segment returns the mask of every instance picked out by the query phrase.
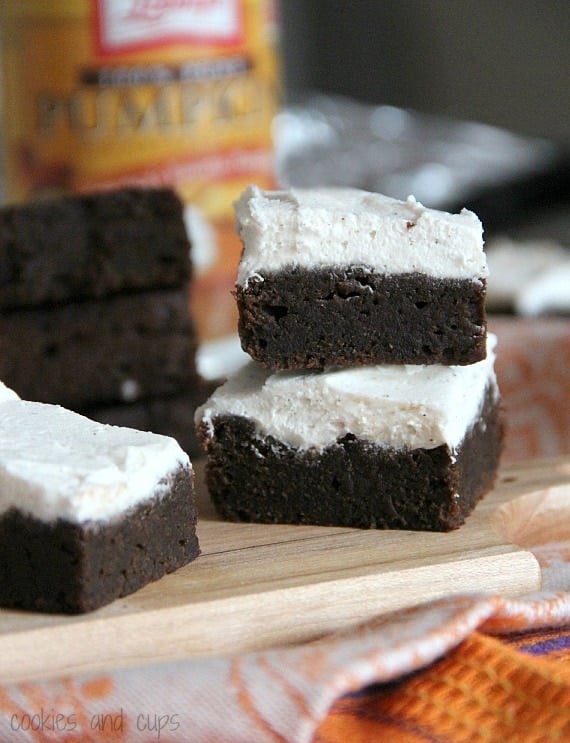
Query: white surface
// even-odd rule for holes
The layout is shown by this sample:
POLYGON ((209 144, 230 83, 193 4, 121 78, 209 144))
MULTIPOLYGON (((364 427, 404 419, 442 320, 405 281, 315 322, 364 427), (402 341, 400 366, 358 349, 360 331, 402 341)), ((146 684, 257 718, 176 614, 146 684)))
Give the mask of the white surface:
POLYGON ((239 337, 237 334, 202 342, 199 347, 196 354, 196 363, 199 374, 206 380, 213 380, 224 379, 234 373, 248 362, 251 358, 242 350, 239 337))
POLYGON ((2 401, 0 405, 0 514, 13 507, 44 521, 60 518, 79 523, 89 520, 108 520, 118 516, 132 506, 163 492, 160 480, 190 461, 174 439, 151 433, 100 424, 58 406, 15 399, 2 401))
POLYGON ((0 403, 11 400, 16 400, 20 399, 18 394, 10 388, 9 388, 0 381, 0 403))
POLYGON ((245 246, 238 271, 237 284, 244 286, 250 277, 290 266, 314 267, 320 265, 364 265, 384 274, 420 272, 433 277, 478 280, 487 276, 486 258, 483 249, 482 226, 478 216, 464 209, 458 215, 426 208, 412 197, 405 201, 400 201, 375 193, 345 188, 295 189, 284 191, 263 191, 255 186, 249 186, 235 204, 239 233, 245 246))
POLYGON ((488 246, 488 260, 490 275, 487 287, 487 302, 490 309, 507 307, 512 309, 518 314, 530 316, 551 312, 570 312, 570 250, 551 240, 516 241, 504 236, 491 241, 488 246))
POLYGON ((536 316, 546 314, 570 314, 570 258, 551 268, 542 272, 534 278, 520 295, 516 297, 515 309, 518 314, 525 316, 536 316))
POLYGON ((495 338, 490 336, 486 360, 465 366, 421 365, 386 365, 328 369, 324 371, 282 372, 271 373, 253 362, 249 363, 222 385, 196 413, 196 421, 203 421, 212 434, 215 417, 225 414, 242 416, 254 422, 261 435, 269 434, 298 449, 323 448, 348 433, 387 446, 431 449, 444 444, 455 450, 480 413, 487 384, 493 385, 498 395, 493 365, 495 338))

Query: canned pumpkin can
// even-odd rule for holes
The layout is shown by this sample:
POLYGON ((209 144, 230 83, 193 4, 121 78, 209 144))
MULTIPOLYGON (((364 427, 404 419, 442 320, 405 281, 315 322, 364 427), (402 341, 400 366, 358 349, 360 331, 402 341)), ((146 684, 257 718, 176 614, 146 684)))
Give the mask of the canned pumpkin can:
POLYGON ((240 248, 234 228, 232 202, 249 182, 274 187, 272 123, 280 102, 280 76, 277 2, 273 0, 21 0, 2 0, 0 7, 2 71, 2 101, 3 201, 17 202, 59 194, 116 188, 127 185, 151 186, 173 185, 187 205, 192 232, 196 267, 192 303, 200 335, 205 338, 230 332, 235 326, 231 294, 240 248))

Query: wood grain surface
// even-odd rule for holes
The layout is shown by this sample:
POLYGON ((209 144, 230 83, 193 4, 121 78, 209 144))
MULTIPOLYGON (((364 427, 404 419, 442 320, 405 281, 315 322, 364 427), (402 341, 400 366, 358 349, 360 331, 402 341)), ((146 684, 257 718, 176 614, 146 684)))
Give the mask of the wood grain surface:
POLYGON ((524 494, 570 481, 570 459, 534 461, 502 468, 497 485, 459 530, 447 534, 302 526, 240 524, 218 521, 204 489, 201 463, 195 469, 200 518, 199 531, 202 553, 195 562, 123 599, 86 615, 68 617, 0 610, 0 682, 24 680, 137 664, 162 659, 237 653, 310 640, 376 615, 458 592, 497 592, 504 595, 517 595, 540 588, 540 570, 535 558, 492 527, 492 517, 496 510, 524 494))

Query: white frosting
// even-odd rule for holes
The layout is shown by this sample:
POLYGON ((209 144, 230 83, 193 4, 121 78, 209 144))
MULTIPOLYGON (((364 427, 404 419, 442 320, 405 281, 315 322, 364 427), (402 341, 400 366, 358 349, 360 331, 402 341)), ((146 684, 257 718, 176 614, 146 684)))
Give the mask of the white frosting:
POLYGON ((124 428, 100 424, 58 406, 14 399, 0 403, 0 514, 13 507, 42 521, 51 521, 59 518, 78 523, 94 520, 109 520, 119 516, 132 506, 163 492, 160 480, 183 465, 188 465, 189 459, 175 440, 165 436, 124 428))
POLYGON ((486 387, 490 384, 498 397, 498 392, 493 365, 495 338, 490 336, 486 359, 471 365, 459 366, 429 365, 385 365, 330 369, 319 372, 308 371, 296 372, 285 371, 270 373, 251 361, 216 391, 196 412, 196 423, 203 422, 212 436, 216 417, 226 414, 241 416, 253 421, 259 433, 272 436, 298 449, 323 448, 349 433, 381 445, 397 448, 434 448, 445 443, 453 450, 457 448, 481 411, 486 387))
POLYGON ((427 208, 410 196, 407 201, 401 201, 378 194, 349 188, 295 189, 285 191, 265 191, 250 185, 235 204, 238 231, 243 241, 243 252, 238 271, 237 284, 245 286, 249 278, 287 266, 363 265, 383 274, 422 272, 432 277, 478 280, 487 276, 487 265, 483 247, 482 226, 477 216, 464 208, 458 215, 427 208))
POLYGON ((12 389, 7 387, 4 383, 0 381, 0 403, 7 401, 20 399, 18 394, 12 389))

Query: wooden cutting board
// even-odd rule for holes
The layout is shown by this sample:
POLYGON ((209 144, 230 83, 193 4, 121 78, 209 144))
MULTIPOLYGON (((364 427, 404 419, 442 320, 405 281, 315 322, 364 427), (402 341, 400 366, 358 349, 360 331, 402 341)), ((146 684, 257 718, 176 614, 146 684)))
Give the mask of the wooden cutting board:
POLYGON ((242 652, 310 640, 329 632, 386 612, 453 593, 481 591, 515 595, 536 590, 540 585, 539 567, 534 557, 492 529, 491 515, 523 494, 570 481, 570 458, 531 462, 502 469, 496 489, 480 503, 463 528, 447 534, 300 526, 263 525, 224 523, 216 518, 203 486, 201 465, 197 467, 197 488, 200 510, 199 535, 203 554, 193 563, 129 596, 88 615, 69 617, 0 610, 0 683, 110 668, 161 659, 242 652))

